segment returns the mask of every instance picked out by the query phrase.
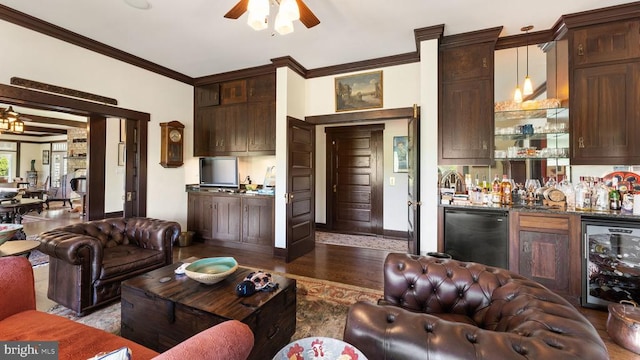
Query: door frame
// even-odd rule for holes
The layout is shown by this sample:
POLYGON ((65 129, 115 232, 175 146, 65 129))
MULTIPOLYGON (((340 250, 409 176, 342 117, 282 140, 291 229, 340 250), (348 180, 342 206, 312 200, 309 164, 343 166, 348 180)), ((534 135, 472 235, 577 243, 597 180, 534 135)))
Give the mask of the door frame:
MULTIPOLYGON (((87 126, 88 134, 87 145, 88 154, 86 212, 86 220, 101 219, 105 217, 105 196, 104 192, 105 178, 105 166, 106 122, 107 118, 122 118, 137 122, 138 127, 137 134, 138 139, 137 150, 139 155, 138 162, 137 177, 126 177, 128 181, 134 182, 126 185, 137 189, 134 206, 128 211, 123 212, 125 217, 138 216, 146 216, 147 190, 147 147, 148 125, 150 114, 93 102, 47 93, 31 90, 10 85, 0 84, 0 102, 8 104, 72 114, 87 117, 88 121, 87 126)), ((126 174, 131 173, 134 168, 128 161, 126 167, 126 174)), ((127 125, 127 132, 131 129, 127 125)), ((133 133, 126 135, 133 137, 133 133)))

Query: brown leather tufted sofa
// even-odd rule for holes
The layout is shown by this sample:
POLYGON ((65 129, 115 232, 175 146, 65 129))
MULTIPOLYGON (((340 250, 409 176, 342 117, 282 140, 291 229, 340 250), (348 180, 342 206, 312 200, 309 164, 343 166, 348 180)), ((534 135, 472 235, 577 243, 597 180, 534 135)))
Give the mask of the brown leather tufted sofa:
POLYGON ((37 237, 40 242, 39 250, 50 256, 48 298, 74 311, 81 316, 104 304, 120 297, 120 283, 129 278, 172 263, 172 245, 181 232, 180 224, 174 222, 148 218, 111 218, 80 223, 59 228, 42 233, 37 237))
POLYGON ((359 302, 350 307, 344 333, 344 340, 362 351, 371 360, 384 359, 609 359, 606 347, 593 326, 566 300, 537 283, 507 270, 474 263, 424 256, 415 256, 404 254, 389 254, 384 263, 384 299, 378 304, 359 302))

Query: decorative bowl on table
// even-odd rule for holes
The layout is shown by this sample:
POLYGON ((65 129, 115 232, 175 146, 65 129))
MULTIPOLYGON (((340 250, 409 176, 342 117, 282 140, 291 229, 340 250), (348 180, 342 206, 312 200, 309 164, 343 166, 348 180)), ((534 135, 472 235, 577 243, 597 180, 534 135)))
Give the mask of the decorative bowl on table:
POLYGON ((211 258, 204 258, 193 262, 185 268, 185 274, 190 278, 199 282, 209 285, 217 283, 223 280, 230 275, 235 272, 238 267, 237 261, 232 257, 213 257, 211 258))
POLYGON ((23 225, 19 224, 0 224, 0 245, 14 237, 15 233, 19 230, 23 228, 23 225))
POLYGON ((249 191, 253 191, 257 190, 257 184, 245 184, 245 189, 249 191))

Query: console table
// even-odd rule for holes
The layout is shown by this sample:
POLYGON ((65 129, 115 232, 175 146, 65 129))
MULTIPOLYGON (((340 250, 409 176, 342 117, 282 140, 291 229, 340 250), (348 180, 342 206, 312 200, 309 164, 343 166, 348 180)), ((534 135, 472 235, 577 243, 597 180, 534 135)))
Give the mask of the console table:
POLYGON ((5 200, 0 202, 0 220, 4 223, 16 223, 20 224, 22 221, 22 216, 31 211, 36 211, 41 214, 43 207, 43 200, 30 198, 22 198, 20 199, 5 200))

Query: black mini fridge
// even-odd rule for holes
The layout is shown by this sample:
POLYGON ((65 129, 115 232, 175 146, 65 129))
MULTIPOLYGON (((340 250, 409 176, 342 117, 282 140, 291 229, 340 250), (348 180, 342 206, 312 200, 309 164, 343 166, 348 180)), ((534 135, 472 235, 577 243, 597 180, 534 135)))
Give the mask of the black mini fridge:
POLYGON ((581 300, 582 306, 599 308, 604 307, 611 303, 618 303, 622 300, 633 301, 640 304, 640 222, 632 221, 589 218, 583 218, 582 225, 583 247, 583 258, 582 295, 581 300))

